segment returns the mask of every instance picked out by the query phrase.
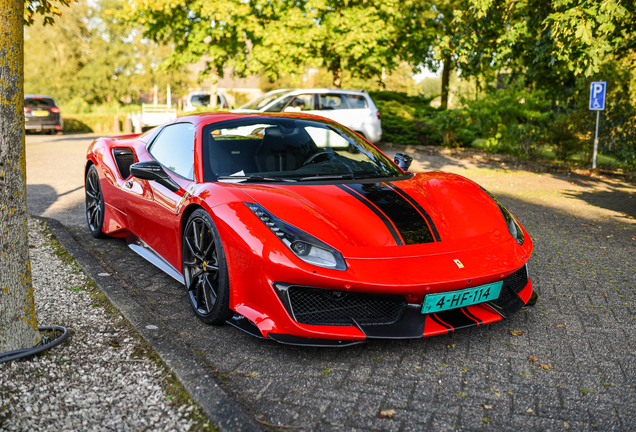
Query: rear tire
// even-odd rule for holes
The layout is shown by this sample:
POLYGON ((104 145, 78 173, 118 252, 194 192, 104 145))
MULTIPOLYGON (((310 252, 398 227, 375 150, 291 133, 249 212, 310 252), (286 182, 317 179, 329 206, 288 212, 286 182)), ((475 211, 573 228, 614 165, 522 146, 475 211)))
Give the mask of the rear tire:
POLYGON ((223 246, 217 230, 209 214, 204 209, 196 209, 187 221, 182 240, 182 268, 189 300, 195 314, 203 323, 216 325, 223 324, 233 315, 233 311, 229 308, 229 278, 223 246))
POLYGON ((96 238, 104 238, 108 236, 103 232, 104 212, 105 206, 97 169, 95 165, 91 165, 87 173, 85 181, 85 205, 88 228, 92 236, 96 238))

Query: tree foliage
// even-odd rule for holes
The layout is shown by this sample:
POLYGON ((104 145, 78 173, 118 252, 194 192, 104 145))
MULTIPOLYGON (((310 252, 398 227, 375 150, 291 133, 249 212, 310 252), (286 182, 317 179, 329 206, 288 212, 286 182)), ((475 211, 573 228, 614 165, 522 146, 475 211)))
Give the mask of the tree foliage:
POLYGON ((70 0, 24 0, 24 25, 29 26, 33 24, 38 16, 42 17, 44 25, 53 24, 55 17, 61 17, 63 14, 61 7, 70 5, 70 0))
MULTIPOLYGON (((60 103, 79 107, 126 99, 137 100, 142 92, 147 92, 156 84, 163 87, 169 82, 175 94, 186 89, 189 81, 186 71, 179 67, 166 71, 159 65, 170 51, 170 47, 157 44, 144 38, 138 25, 120 19, 112 12, 121 8, 121 0, 102 0, 90 3, 82 0, 69 7, 62 7, 63 16, 57 19, 54 26, 35 25, 25 29, 25 89, 27 93, 43 93, 51 95, 60 103)), ((44 23, 44 17, 37 17, 35 23, 44 23)))
POLYGON ((382 74, 382 69, 391 70, 396 66, 396 45, 401 41, 396 37, 400 23, 400 9, 405 2, 394 0, 300 0, 292 2, 281 0, 224 0, 214 1, 134 0, 130 8, 122 12, 122 16, 129 16, 144 25, 147 36, 157 41, 174 44, 174 51, 167 61, 171 65, 193 64, 201 59, 207 60, 209 74, 222 76, 226 69, 237 75, 263 74, 272 80, 286 74, 303 72, 305 65, 325 66, 333 74, 333 83, 337 88, 341 84, 343 69, 357 77, 366 78, 382 74))

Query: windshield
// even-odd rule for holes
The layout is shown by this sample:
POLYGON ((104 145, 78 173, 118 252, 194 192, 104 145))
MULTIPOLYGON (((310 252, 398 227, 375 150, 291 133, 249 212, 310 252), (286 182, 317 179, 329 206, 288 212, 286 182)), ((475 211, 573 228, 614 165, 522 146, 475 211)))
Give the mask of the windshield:
POLYGON ((238 109, 255 110, 259 110, 263 108, 272 102, 280 97, 285 93, 289 92, 289 90, 276 90, 267 93, 264 95, 238 108, 238 109))
POLYGON ((313 120, 267 117, 251 117, 244 119, 216 123, 206 126, 203 131, 203 156, 205 181, 237 182, 298 181, 369 178, 399 177, 405 175, 390 159, 358 136, 339 125, 326 120, 313 120))

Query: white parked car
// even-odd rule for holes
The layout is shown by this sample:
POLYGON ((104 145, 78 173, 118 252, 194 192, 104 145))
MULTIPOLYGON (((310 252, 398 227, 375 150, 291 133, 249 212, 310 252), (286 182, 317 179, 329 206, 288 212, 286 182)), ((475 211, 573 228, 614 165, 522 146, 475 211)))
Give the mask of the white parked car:
POLYGON ((272 91, 238 108, 233 112, 299 112, 317 115, 331 119, 338 122, 362 135, 373 144, 380 141, 382 135, 380 113, 368 93, 362 91, 330 89, 297 89, 295 90, 278 90, 272 91))
MULTIPOLYGON (((210 99, 211 91, 195 91, 189 93, 184 107, 184 112, 194 111, 198 109, 210 106, 210 99)), ((225 96, 221 93, 217 93, 216 108, 219 109, 229 109, 229 104, 225 96)))

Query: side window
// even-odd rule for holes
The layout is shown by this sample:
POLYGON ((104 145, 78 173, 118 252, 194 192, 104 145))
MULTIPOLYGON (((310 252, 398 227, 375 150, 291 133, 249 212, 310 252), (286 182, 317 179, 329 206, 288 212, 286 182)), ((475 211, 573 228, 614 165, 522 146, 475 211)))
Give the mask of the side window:
POLYGON ((368 108, 367 100, 366 100, 364 96, 347 94, 348 95, 344 95, 345 98, 349 109, 364 109, 368 108))
POLYGON ((342 98, 342 95, 338 94, 319 94, 319 99, 318 110, 325 110, 344 109, 342 98))
POLYGON ((194 146, 195 134, 194 125, 190 123, 179 123, 172 125, 166 126, 155 140, 149 150, 153 158, 172 171, 182 177, 192 180, 194 179, 194 146))
POLYGON ((264 111, 266 112, 281 112, 283 109, 287 104, 293 97, 294 96, 289 96, 282 99, 278 102, 274 104, 269 108, 264 111))
POLYGON ((305 94, 301 95, 297 95, 294 99, 285 110, 287 112, 292 112, 307 111, 314 110, 313 101, 313 94, 305 94))

